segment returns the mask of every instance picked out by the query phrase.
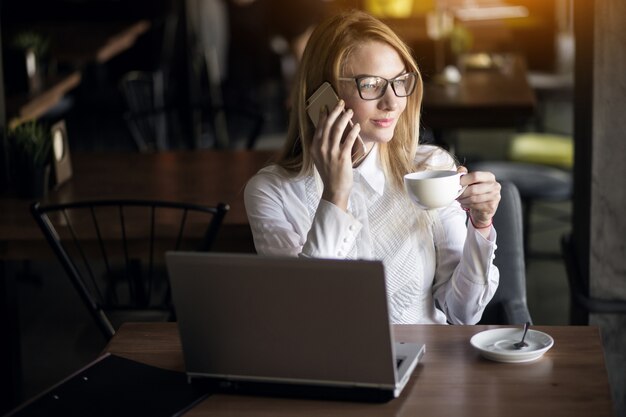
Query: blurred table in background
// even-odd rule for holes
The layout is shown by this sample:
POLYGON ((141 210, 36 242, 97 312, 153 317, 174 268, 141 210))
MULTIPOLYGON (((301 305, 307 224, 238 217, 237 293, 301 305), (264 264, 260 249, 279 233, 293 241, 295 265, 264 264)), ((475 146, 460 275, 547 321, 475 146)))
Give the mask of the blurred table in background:
MULTIPOLYGON (((198 150, 152 153, 108 152, 72 153, 73 177, 41 200, 45 203, 68 202, 91 199, 150 199, 180 201, 209 205, 215 205, 220 202, 230 204, 230 210, 226 216, 213 250, 245 252, 253 251, 253 244, 243 201, 243 190, 247 181, 273 157, 274 151, 223 151, 198 150)), ((0 260, 20 260, 52 258, 52 254, 29 210, 30 201, 5 197, 0 200, 0 260)))
POLYGON ((428 79, 424 84, 424 91, 422 117, 423 125, 428 128, 437 129, 520 127, 532 117, 536 106, 536 97, 527 80, 527 68, 522 57, 515 54, 472 54, 467 56, 468 61, 476 57, 487 57, 481 61, 492 62, 483 66, 469 63, 459 69, 460 73, 460 82, 441 84, 428 79))

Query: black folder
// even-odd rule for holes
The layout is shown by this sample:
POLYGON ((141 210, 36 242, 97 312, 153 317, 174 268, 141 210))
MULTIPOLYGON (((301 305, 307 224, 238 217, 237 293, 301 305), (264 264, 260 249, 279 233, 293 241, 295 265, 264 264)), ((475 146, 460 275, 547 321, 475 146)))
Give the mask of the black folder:
POLYGON ((84 368, 12 411, 7 416, 23 417, 28 416, 89 416, 93 417, 106 416, 138 416, 167 417, 181 415, 210 394, 194 384, 189 384, 185 373, 155 367, 114 355, 106 354, 84 368))

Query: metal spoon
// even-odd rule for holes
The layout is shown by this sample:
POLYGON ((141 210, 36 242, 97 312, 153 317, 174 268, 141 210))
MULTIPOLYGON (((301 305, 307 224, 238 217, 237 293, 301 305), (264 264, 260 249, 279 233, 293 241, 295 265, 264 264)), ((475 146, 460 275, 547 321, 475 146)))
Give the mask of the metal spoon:
POLYGON ((517 342, 512 345, 517 349, 520 349, 524 347, 527 347, 528 345, 524 340, 526 336, 528 329, 530 325, 530 322, 526 322, 524 326, 524 331, 523 336, 520 342, 517 342))

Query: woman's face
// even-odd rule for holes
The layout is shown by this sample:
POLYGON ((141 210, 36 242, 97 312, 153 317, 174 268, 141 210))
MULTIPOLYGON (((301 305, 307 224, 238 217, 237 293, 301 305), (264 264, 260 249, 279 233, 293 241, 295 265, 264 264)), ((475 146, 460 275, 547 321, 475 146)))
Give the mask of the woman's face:
MULTIPOLYGON (((359 95, 355 80, 339 80, 339 96, 346 101, 346 108, 354 110, 353 123, 359 123, 361 128, 360 135, 364 142, 369 145, 377 142, 382 144, 391 140, 399 118, 406 107, 407 97, 397 97, 389 84, 383 96, 373 100, 363 100, 359 95)), ((385 43, 374 41, 370 41, 359 46, 348 59, 345 72, 339 76, 345 78, 369 75, 382 77, 386 79, 392 79, 406 72, 406 69, 399 55, 392 47, 385 43)))

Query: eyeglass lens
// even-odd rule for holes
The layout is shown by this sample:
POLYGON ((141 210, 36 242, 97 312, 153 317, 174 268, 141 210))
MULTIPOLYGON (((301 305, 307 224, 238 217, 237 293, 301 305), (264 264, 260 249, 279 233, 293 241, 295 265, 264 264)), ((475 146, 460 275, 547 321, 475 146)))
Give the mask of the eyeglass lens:
POLYGON ((401 97, 406 97, 413 93, 416 83, 416 77, 414 73, 407 73, 390 80, 381 77, 373 76, 369 76, 357 79, 357 84, 360 94, 363 99, 376 99, 383 96, 389 83, 391 83, 391 86, 396 96, 401 97))

